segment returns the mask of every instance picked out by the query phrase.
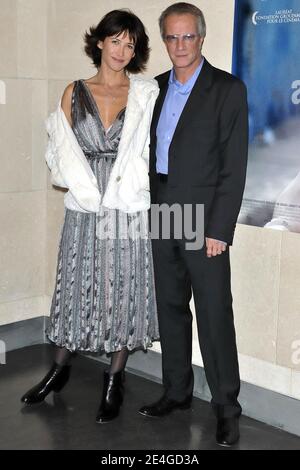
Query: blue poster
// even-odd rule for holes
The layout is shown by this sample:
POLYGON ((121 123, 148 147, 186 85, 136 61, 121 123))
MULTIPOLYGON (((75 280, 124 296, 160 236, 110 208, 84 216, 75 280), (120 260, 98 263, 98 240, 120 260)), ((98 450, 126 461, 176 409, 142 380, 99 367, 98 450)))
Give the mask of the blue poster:
POLYGON ((249 158, 246 185, 243 202, 238 222, 253 225, 300 233, 300 0, 236 0, 233 57, 233 67, 232 72, 244 81, 248 90, 249 116, 249 158))

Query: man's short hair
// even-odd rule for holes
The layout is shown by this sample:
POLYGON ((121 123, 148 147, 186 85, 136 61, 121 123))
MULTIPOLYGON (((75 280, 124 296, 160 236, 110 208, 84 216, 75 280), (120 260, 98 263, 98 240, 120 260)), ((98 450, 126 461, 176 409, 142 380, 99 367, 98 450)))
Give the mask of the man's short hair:
POLYGON ((205 19, 203 13, 199 8, 192 4, 184 2, 179 2, 174 4, 173 4, 163 11, 159 19, 159 24, 161 35, 164 38, 164 26, 166 18, 171 15, 174 14, 180 15, 185 14, 190 14, 196 17, 198 25, 198 32, 203 39, 206 35, 206 24, 205 19))

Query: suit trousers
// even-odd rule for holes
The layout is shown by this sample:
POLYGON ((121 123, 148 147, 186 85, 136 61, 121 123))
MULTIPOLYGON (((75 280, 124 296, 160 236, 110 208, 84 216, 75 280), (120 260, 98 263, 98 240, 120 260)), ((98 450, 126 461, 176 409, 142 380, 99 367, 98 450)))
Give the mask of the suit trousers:
MULTIPOLYGON (((168 398, 178 401, 182 401, 192 396, 194 381, 192 366, 192 324, 193 318, 189 304, 193 293, 199 341, 206 377, 212 396, 211 404, 218 418, 238 416, 241 414, 241 407, 237 399, 240 388, 240 381, 232 303, 229 247, 220 255, 208 258, 206 254, 205 242, 202 249, 187 251, 184 237, 176 240, 171 231, 171 236, 168 240, 161 237, 152 240, 155 281, 162 354, 163 385, 168 398)), ((174 204, 167 182, 158 181, 156 204, 174 204)))

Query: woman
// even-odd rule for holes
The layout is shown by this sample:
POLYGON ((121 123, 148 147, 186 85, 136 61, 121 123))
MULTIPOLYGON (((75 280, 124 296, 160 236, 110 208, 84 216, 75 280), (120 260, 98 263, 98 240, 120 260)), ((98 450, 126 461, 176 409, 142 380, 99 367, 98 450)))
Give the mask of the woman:
POLYGON ((60 391, 69 379, 71 355, 78 350, 112 354, 110 369, 104 373, 104 388, 96 419, 100 423, 109 421, 117 416, 123 399, 124 370, 129 351, 148 348, 158 336, 152 255, 148 227, 148 210, 150 206, 148 171, 149 130, 154 104, 158 94, 158 86, 155 80, 147 80, 129 75, 143 71, 149 56, 148 37, 140 20, 128 10, 114 10, 106 15, 97 26, 85 34, 85 50, 97 69, 96 75, 88 80, 77 80, 66 88, 57 111, 48 119, 47 128, 50 136, 46 158, 51 170, 53 183, 70 188, 65 197, 65 217, 60 240, 55 288, 52 301, 49 323, 45 334, 55 345, 55 359, 51 369, 41 382, 26 393, 21 400, 27 404, 41 402, 50 391, 60 391))

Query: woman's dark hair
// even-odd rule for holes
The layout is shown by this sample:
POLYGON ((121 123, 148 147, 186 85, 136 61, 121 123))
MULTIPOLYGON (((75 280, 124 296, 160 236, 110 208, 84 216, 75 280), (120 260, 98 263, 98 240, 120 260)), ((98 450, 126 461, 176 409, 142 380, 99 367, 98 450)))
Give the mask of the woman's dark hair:
POLYGON ((114 10, 105 15, 96 27, 92 27, 87 31, 85 33, 84 37, 86 54, 91 58, 94 65, 98 68, 101 64, 101 59, 102 51, 96 46, 100 41, 104 41, 106 37, 118 35, 124 32, 128 32, 129 38, 135 43, 135 55, 126 67, 126 70, 131 73, 138 73, 145 70, 149 55, 150 50, 149 45, 149 39, 145 31, 145 28, 140 19, 129 10, 114 10))

